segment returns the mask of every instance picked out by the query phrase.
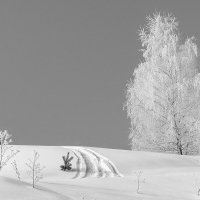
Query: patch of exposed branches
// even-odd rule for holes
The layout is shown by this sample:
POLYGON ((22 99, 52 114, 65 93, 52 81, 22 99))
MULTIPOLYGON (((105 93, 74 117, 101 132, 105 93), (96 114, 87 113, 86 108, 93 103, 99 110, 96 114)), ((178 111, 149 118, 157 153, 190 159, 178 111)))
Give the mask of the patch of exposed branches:
POLYGON ((1 171, 3 167, 18 153, 19 153, 19 150, 15 150, 14 151, 13 146, 9 145, 12 141, 11 136, 6 130, 4 131, 0 131, 0 169, 1 171))

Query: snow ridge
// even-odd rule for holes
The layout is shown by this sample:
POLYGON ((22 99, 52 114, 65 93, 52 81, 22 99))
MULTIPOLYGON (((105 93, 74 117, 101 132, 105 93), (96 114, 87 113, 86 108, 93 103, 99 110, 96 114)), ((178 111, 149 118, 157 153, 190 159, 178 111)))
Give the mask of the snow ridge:
POLYGON ((96 152, 90 149, 82 147, 63 147, 66 148, 73 152, 77 159, 76 163, 77 171, 76 175, 72 178, 76 178, 80 177, 82 178, 91 177, 98 177, 96 178, 105 177, 123 177, 123 176, 118 170, 114 163, 107 158, 96 152), (84 175, 81 175, 81 171, 82 173, 84 170, 84 175), (85 169, 84 167, 85 165, 85 169))

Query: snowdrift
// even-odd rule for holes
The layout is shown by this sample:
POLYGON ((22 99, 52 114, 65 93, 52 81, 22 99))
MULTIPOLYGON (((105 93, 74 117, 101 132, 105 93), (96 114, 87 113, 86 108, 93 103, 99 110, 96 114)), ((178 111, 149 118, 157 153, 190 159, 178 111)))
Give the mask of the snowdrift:
POLYGON ((181 156, 172 154, 168 154, 147 152, 142 152, 114 149, 110 149, 90 147, 80 147, 68 146, 64 147, 52 146, 27 146, 17 145, 13 148, 20 151, 15 158, 21 177, 21 182, 17 180, 17 177, 11 165, 12 160, 0 173, 0 200, 36 200, 40 199, 57 200, 66 200, 70 199, 79 200, 109 200, 113 199, 118 200, 170 200, 174 199, 179 200, 191 200, 198 199, 197 192, 200 187, 200 156, 181 156), (46 167, 43 173, 44 179, 38 184, 36 189, 31 188, 31 181, 27 174, 27 168, 25 164, 29 158, 32 158, 34 149, 40 154, 39 162, 42 166, 45 165, 46 167), (69 151, 74 158, 72 161, 72 170, 68 172, 61 171, 60 167, 63 163, 62 156, 66 156, 69 151), (134 173, 139 170, 143 171, 141 179, 145 178, 145 183, 141 185, 141 190, 139 194, 136 192, 137 188, 137 178, 134 173), (119 178, 123 175, 123 178, 119 178))
POLYGON ((76 157, 77 157, 76 168, 77 173, 76 174, 73 178, 81 177, 80 172, 83 171, 83 165, 85 165, 85 172, 82 178, 85 178, 90 176, 93 177, 99 177, 97 178, 104 177, 112 177, 116 176, 119 177, 123 177, 123 175, 119 172, 117 168, 113 163, 112 161, 98 153, 88 148, 78 147, 63 147, 73 152, 76 157))

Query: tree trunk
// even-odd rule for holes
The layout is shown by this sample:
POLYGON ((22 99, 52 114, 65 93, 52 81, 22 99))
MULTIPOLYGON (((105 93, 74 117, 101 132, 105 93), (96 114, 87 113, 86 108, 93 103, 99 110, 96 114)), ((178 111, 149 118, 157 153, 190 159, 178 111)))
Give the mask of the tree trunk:
POLYGON ((183 155, 183 151, 181 146, 178 146, 178 154, 183 155))

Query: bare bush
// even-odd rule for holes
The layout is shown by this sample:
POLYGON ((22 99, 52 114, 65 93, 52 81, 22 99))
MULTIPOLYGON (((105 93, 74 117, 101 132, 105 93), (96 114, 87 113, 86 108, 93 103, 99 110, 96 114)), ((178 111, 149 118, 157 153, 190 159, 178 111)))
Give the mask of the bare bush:
POLYGON ((0 131, 0 170, 2 170, 2 169, 19 151, 20 150, 15 150, 14 151, 13 146, 9 145, 12 141, 11 136, 5 129, 4 131, 0 131))
POLYGON ((36 151, 34 151, 33 157, 32 161, 31 159, 28 159, 28 163, 26 163, 26 166, 30 169, 27 172, 29 176, 30 176, 32 180, 32 185, 34 189, 36 185, 36 183, 40 182, 40 181, 43 177, 43 176, 42 172, 45 167, 46 166, 41 166, 39 162, 38 161, 38 160, 40 156, 38 152, 36 151))

